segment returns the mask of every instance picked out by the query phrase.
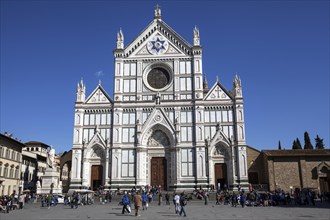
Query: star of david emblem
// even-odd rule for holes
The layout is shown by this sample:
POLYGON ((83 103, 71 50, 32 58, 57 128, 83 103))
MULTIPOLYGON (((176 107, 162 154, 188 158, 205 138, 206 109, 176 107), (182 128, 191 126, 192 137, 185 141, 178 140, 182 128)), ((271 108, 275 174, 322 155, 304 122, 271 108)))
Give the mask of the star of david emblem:
POLYGON ((155 36, 152 40, 148 42, 147 47, 147 48, 150 53, 155 55, 162 54, 168 49, 168 42, 163 38, 165 37, 159 36, 155 36))
POLYGON ((157 54, 161 49, 165 49, 165 47, 163 45, 165 41, 161 41, 157 36, 157 40, 155 41, 151 41, 152 45, 154 46, 151 48, 157 51, 157 54))

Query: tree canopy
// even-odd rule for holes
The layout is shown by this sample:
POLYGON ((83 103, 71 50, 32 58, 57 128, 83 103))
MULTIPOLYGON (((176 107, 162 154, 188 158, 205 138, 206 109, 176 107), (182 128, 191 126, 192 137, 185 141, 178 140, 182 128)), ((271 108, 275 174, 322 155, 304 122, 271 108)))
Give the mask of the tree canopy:
POLYGON ((324 149, 324 146, 323 139, 321 139, 317 134, 317 137, 315 138, 316 146, 315 144, 315 149, 324 149))
POLYGON ((305 145, 304 143, 304 149, 313 149, 313 145, 311 143, 309 135, 307 131, 305 131, 304 136, 305 145))

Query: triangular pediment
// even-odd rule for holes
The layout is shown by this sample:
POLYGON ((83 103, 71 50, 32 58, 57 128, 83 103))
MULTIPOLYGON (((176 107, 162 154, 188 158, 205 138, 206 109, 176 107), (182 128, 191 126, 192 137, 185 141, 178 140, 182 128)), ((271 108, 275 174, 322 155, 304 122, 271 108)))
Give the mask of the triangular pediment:
POLYGON ((85 158, 91 158, 89 159, 96 158, 94 159, 103 158, 106 156, 105 148, 106 150, 106 144, 99 132, 96 132, 86 147, 85 158))
POLYGON ((174 56, 172 55, 184 56, 192 54, 192 46, 171 28, 167 24, 161 20, 154 20, 141 32, 139 36, 128 45, 124 50, 125 57, 131 57, 148 56, 152 57, 161 55, 164 56, 169 55, 174 56))
POLYGON ((155 125, 156 124, 161 124, 165 126, 170 128, 170 130, 174 131, 175 129, 172 123, 168 117, 167 116, 164 110, 160 108, 155 108, 150 114, 146 121, 143 125, 141 129, 141 132, 155 125))
POLYGON ((172 146, 175 139, 175 127, 167 116, 164 110, 160 108, 154 108, 145 122, 142 126, 140 131, 137 131, 142 134, 140 142, 144 145, 147 144, 148 141, 153 132, 157 130, 162 130, 168 136, 172 146))
POLYGON ((130 57, 149 56, 153 57, 156 56, 164 56, 168 55, 173 56, 185 56, 187 55, 183 51, 178 48, 163 35, 158 31, 156 31, 145 41, 141 44, 139 48, 130 55, 130 57), (157 49, 156 44, 159 44, 160 49, 157 49))
POLYGON ((101 103, 112 103, 112 101, 111 99, 101 85, 100 83, 96 88, 86 100, 87 105, 88 104, 101 103))
POLYGON ((222 85, 218 82, 217 81, 209 91, 205 97, 204 100, 232 100, 232 98, 231 96, 222 85))
POLYGON ((97 128, 96 129, 97 130, 96 132, 88 143, 86 147, 88 152, 92 150, 95 145, 97 145, 104 150, 105 149, 107 144, 106 143, 104 139, 102 137, 97 128))
POLYGON ((226 136, 224 132, 219 128, 215 134, 210 140, 210 142, 209 146, 212 147, 210 146, 215 146, 217 143, 222 142, 226 144, 228 146, 230 146, 231 145, 230 140, 230 138, 226 136))

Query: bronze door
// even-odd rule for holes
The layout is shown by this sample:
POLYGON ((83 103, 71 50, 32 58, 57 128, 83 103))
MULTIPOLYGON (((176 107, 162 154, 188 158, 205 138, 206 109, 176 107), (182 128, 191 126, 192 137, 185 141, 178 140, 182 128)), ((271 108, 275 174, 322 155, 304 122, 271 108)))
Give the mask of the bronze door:
POLYGON ((215 185, 217 190, 222 190, 228 187, 227 184, 227 167, 225 163, 216 163, 215 166, 215 185), (220 185, 220 189, 219 187, 220 185))
POLYGON ((91 189, 95 191, 96 190, 102 185, 103 173, 103 169, 102 165, 92 165, 91 172, 91 189))
POLYGON ((161 186, 162 191, 163 190, 167 190, 167 184, 166 165, 166 159, 163 157, 153 157, 151 160, 151 181, 150 185, 153 186, 161 186))

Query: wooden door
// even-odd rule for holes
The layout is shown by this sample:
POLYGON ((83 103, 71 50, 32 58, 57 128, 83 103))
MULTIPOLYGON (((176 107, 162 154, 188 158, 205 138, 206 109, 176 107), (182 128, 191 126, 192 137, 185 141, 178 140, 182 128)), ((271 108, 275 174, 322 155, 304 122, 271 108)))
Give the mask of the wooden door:
POLYGON ((319 178, 320 188, 320 192, 329 192, 329 183, 330 181, 327 180, 327 177, 321 177, 319 178))
POLYGON ((95 191, 96 190, 102 185, 103 173, 103 169, 102 165, 92 165, 91 172, 91 189, 95 191))
POLYGON ((217 190, 223 190, 225 186, 228 187, 227 184, 227 168, 225 163, 216 163, 215 166, 215 185, 217 190), (220 187, 219 189, 219 185, 220 183, 220 187))
POLYGON ((151 181, 150 185, 153 186, 161 186, 162 191, 163 190, 167 190, 167 184, 166 165, 166 159, 163 157, 153 157, 151 160, 151 181))

